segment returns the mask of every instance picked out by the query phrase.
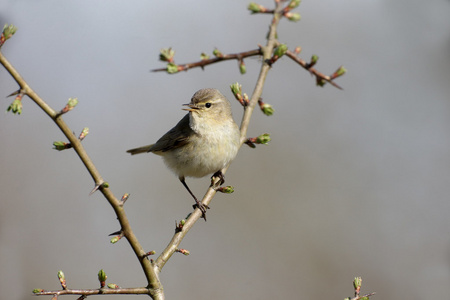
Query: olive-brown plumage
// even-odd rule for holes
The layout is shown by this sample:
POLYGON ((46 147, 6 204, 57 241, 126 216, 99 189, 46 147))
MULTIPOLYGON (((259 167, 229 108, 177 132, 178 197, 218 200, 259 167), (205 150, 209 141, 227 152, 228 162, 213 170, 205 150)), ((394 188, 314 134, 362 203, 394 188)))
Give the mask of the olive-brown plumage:
POLYGON ((213 173, 221 177, 221 185, 223 181, 223 176, 220 171, 234 159, 238 151, 240 142, 240 131, 232 116, 230 103, 217 89, 201 89, 194 94, 190 102, 184 110, 189 111, 175 126, 165 134, 154 144, 128 150, 132 155, 146 152, 150 152, 162 156, 165 163, 172 171, 178 175, 179 179, 195 200, 198 207, 205 213, 205 207, 201 204, 190 190, 185 181, 185 177, 202 177, 213 173))

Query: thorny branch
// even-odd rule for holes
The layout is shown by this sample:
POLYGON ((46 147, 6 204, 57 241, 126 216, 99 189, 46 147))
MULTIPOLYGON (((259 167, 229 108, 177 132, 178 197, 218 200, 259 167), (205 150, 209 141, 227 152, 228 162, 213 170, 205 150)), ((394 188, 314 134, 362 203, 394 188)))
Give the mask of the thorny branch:
MULTIPOLYGON (((128 194, 118 201, 90 159, 81 143, 81 135, 78 139, 64 121, 62 115, 74 108, 69 104, 60 111, 56 111, 37 95, 3 55, 0 50, 0 62, 19 85, 19 90, 12 94, 17 94, 15 107, 10 106, 13 113, 20 113, 22 96, 26 95, 36 103, 56 124, 70 142, 56 145, 54 147, 59 150, 73 148, 78 155, 92 177, 95 183, 94 191, 99 190, 104 196, 113 208, 120 224, 121 230, 114 233, 116 241, 125 236, 140 263, 148 283, 147 287, 131 288, 118 288, 104 289, 106 276, 103 272, 103 279, 99 278, 101 285, 101 289, 68 289, 62 272, 57 273, 62 285, 62 290, 53 291, 35 290, 35 295, 77 295, 83 296, 101 294, 146 294, 155 299, 164 299, 163 288, 159 278, 159 274, 166 263, 175 252, 189 254, 186 250, 177 248, 188 232, 203 214, 198 208, 185 220, 177 224, 175 233, 167 246, 155 261, 149 259, 148 255, 154 252, 145 252, 133 232, 123 207, 128 194)), ((240 126, 241 134, 241 145, 250 141, 246 136, 250 120, 254 109, 257 104, 262 105, 261 97, 267 74, 274 62, 280 57, 285 54, 306 69, 315 76, 318 84, 322 86, 325 81, 339 88, 332 80, 343 74, 345 70, 337 71, 331 76, 324 75, 312 67, 315 63, 308 63, 297 57, 296 53, 287 50, 287 46, 281 47, 276 38, 278 25, 281 18, 285 17, 294 21, 300 19, 289 11, 299 5, 300 0, 292 0, 285 6, 283 0, 275 0, 275 9, 270 11, 260 6, 255 10, 250 9, 254 13, 269 13, 273 15, 270 26, 266 45, 250 51, 232 54, 222 54, 216 50, 214 58, 205 58, 197 62, 179 65, 173 64, 173 55, 166 60, 173 73, 199 67, 203 68, 208 65, 227 60, 237 60, 241 67, 241 72, 245 73, 245 68, 242 68, 244 58, 255 56, 262 56, 261 69, 254 89, 251 98, 245 100, 244 113, 240 126)), ((210 203, 217 191, 215 187, 220 178, 216 178, 207 191, 202 201, 206 206, 210 203)), ((7 32, 0 39, 0 48, 16 30, 10 26, 7 32)), ((152 70, 156 72, 169 70, 168 68, 152 70)), ((221 171, 224 175, 228 166, 221 171)))

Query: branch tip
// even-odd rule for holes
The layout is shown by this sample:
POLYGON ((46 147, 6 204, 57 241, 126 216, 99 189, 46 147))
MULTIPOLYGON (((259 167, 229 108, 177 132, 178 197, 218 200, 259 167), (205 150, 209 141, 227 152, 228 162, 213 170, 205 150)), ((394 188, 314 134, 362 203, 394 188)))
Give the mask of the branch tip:
POLYGON ((2 47, 4 43, 16 33, 17 29, 18 28, 11 24, 10 25, 6 24, 5 24, 3 28, 2 33, 0 36, 0 47, 2 47))
POLYGON ((100 288, 104 288, 106 283, 107 276, 103 269, 101 269, 98 273, 98 279, 100 283, 100 288))
POLYGON ((122 197, 119 204, 121 206, 123 206, 126 201, 127 201, 130 196, 130 194, 126 193, 122 196, 122 197))
POLYGON ((11 111, 14 114, 18 114, 19 116, 22 112, 23 105, 22 104, 22 99, 23 95, 19 90, 11 94, 10 96, 16 95, 15 99, 14 100, 8 107, 6 111, 7 112, 11 111), (17 93, 18 92, 20 93, 17 93))
POLYGON ((258 103, 261 110, 265 115, 269 116, 273 115, 274 111, 274 110, 273 106, 267 103, 264 103, 262 100, 262 98, 259 98, 258 103))
POLYGON ((65 290, 67 289, 67 286, 65 276, 63 272, 63 271, 59 270, 61 271, 58 271, 57 275, 61 285, 62 289, 65 290))
POLYGON ((178 248, 174 251, 180 253, 186 256, 188 256, 190 253, 188 250, 180 248, 178 248))

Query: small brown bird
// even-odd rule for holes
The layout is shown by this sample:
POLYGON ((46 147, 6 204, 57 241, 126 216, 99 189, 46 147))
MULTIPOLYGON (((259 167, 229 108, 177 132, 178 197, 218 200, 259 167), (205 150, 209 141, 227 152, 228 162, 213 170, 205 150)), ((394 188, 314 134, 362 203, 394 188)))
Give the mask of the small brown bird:
POLYGON ((165 163, 178 177, 181 182, 197 203, 193 207, 198 207, 202 212, 204 219, 207 207, 198 201, 185 182, 185 177, 202 177, 213 173, 221 179, 219 184, 223 184, 224 178, 221 170, 229 164, 236 156, 240 145, 240 133, 238 125, 233 121, 230 102, 216 89, 209 88, 197 91, 193 96, 190 103, 184 105, 188 107, 182 110, 190 111, 177 124, 154 144, 128 150, 132 155, 146 152, 150 152, 162 156, 165 163))

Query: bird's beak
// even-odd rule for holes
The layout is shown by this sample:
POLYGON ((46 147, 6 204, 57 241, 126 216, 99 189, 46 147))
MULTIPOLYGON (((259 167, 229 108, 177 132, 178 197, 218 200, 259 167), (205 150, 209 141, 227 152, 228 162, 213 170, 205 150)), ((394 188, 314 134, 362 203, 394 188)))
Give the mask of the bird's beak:
POLYGON ((197 111, 199 108, 193 104, 191 103, 187 104, 183 104, 183 106, 187 106, 190 108, 184 108, 181 110, 183 110, 191 112, 197 111))

